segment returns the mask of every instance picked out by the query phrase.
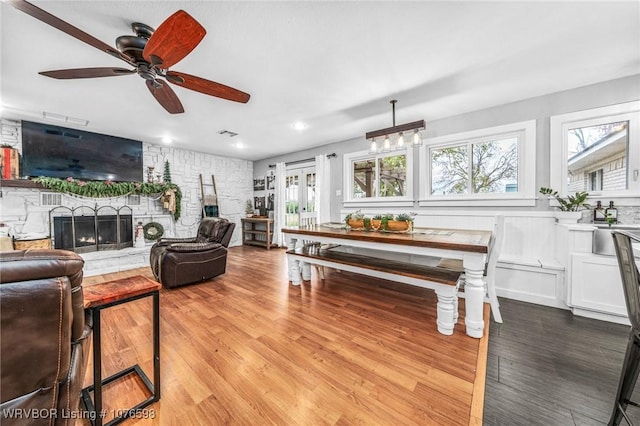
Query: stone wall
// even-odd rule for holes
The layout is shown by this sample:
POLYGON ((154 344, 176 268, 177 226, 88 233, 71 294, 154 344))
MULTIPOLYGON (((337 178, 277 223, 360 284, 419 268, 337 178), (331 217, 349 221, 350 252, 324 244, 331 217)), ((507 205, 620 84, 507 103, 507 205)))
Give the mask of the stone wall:
MULTIPOLYGON (((164 225, 164 236, 179 237, 189 237, 194 236, 201 217, 201 201, 202 197, 199 176, 202 175, 206 184, 211 185, 211 175, 215 176, 220 216, 237 223, 231 246, 242 244, 240 218, 244 216, 244 206, 247 199, 252 199, 253 162, 249 161, 218 156, 181 149, 143 143, 145 178, 147 166, 154 167, 155 172, 163 174, 165 161, 169 160, 172 182, 179 186, 183 194, 181 218, 175 222, 170 213, 163 209, 160 201, 151 197, 118 197, 102 199, 88 198, 33 189, 2 187, 0 202, 0 222, 10 226, 14 234, 27 234, 36 235, 43 232, 49 235, 49 211, 59 205, 74 208, 80 206, 88 206, 92 208, 109 205, 117 208, 124 205, 130 206, 133 211, 134 225, 139 221, 146 223, 153 221, 164 225)), ((205 191, 209 193, 212 189, 210 185, 205 191)))

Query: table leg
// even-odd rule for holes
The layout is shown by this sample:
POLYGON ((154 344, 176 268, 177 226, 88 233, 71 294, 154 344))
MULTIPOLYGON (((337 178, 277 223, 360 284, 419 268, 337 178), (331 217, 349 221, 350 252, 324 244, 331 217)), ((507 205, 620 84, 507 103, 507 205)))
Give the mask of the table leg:
POLYGON ((101 364, 101 310, 97 308, 92 309, 93 331, 93 368, 94 390, 94 416, 95 414, 94 426, 102 426, 103 419, 102 406, 102 387, 101 364))
POLYGON ((484 272, 484 259, 468 258, 465 256, 464 260, 465 276, 465 308, 466 314, 465 318, 466 332, 469 337, 480 338, 483 336, 484 324, 483 318, 484 290, 483 274, 484 272))
POLYGON ((154 373, 153 393, 154 395, 153 402, 159 401, 161 393, 160 378, 160 314, 159 291, 153 292, 153 329, 154 373))

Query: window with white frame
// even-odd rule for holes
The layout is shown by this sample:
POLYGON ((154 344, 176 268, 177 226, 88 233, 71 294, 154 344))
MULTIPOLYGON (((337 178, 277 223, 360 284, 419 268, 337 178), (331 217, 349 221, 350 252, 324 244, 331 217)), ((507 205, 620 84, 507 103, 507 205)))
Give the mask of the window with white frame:
POLYGON ((403 205, 413 200, 412 164, 413 160, 412 149, 388 152, 374 154, 364 151, 344 155, 345 183, 344 187, 345 197, 345 205, 350 205, 383 203, 387 205, 403 205))
POLYGON ((550 186, 555 189, 563 196, 580 191, 588 191, 591 197, 637 197, 640 193, 640 113, 640 102, 636 101, 570 113, 551 117, 551 139, 550 186))
POLYGON ((535 205, 535 159, 536 147, 535 120, 527 121, 434 138, 427 139, 420 152, 421 188, 420 206, 468 205, 535 205))

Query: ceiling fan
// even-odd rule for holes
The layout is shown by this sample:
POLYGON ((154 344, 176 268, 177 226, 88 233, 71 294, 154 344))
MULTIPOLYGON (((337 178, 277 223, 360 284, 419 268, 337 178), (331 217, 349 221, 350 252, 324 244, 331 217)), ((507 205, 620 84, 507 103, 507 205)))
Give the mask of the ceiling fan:
POLYGON ((136 36, 124 35, 116 39, 116 49, 74 26, 26 1, 13 0, 9 2, 16 8, 47 24, 75 38, 128 63, 133 69, 110 67, 67 69, 40 72, 41 75, 58 79, 72 79, 119 76, 137 73, 141 77, 146 80, 146 86, 158 102, 171 114, 183 113, 184 109, 179 99, 167 82, 208 95, 242 103, 248 102, 250 95, 234 88, 195 76, 168 69, 188 55, 204 38, 206 31, 196 20, 183 10, 179 10, 168 18, 155 30, 150 26, 135 22, 131 26, 136 36))

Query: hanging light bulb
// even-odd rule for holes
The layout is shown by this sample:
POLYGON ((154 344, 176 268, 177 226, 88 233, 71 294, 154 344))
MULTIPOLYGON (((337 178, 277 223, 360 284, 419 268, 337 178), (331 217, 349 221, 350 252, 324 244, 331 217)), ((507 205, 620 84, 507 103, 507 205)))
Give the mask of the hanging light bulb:
POLYGON ((417 128, 414 132, 412 143, 412 146, 417 147, 422 146, 422 138, 420 133, 418 129, 417 128))
POLYGON ((396 145, 396 147, 399 151, 400 150, 405 148, 405 141, 404 136, 402 132, 400 132, 399 135, 396 145))
POLYGON ((371 140, 369 153, 373 154, 377 152, 377 143, 375 140, 375 138, 372 138, 371 140))
POLYGON ((383 147, 382 147, 384 152, 387 152, 391 150, 391 143, 390 139, 388 135, 386 135, 383 143, 383 147))

